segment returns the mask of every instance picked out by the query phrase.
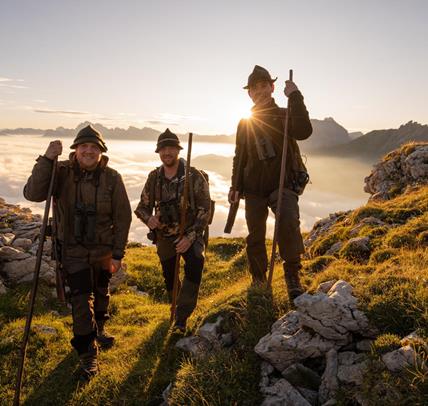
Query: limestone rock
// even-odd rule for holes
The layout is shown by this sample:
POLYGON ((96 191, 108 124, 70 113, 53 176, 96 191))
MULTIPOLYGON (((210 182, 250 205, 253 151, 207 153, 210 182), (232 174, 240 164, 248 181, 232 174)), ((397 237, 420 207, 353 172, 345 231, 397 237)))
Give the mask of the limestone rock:
POLYGON ((328 292, 333 286, 333 285, 338 281, 334 279, 322 283, 318 285, 317 291, 320 292, 327 294, 328 292))
POLYGON ((284 334, 279 329, 261 338, 255 348, 256 353, 271 364, 280 371, 282 371, 291 365, 302 360, 309 358, 316 358, 326 353, 331 349, 341 347, 334 341, 325 339, 319 335, 310 331, 300 329, 292 335, 284 334))
POLYGON ((28 251, 31 247, 32 245, 32 241, 31 239, 23 238, 18 238, 13 241, 12 246, 16 248, 20 248, 24 250, 24 251, 28 251))
POLYGON ((388 369, 393 372, 397 372, 401 370, 410 366, 415 366, 416 355, 415 350, 409 345, 405 346, 391 352, 385 353, 387 354, 382 355, 382 360, 388 369))
POLYGON ((116 272, 113 274, 111 280, 110 278, 109 288, 111 292, 115 292, 117 290, 118 286, 126 282, 128 277, 127 273, 126 272, 126 264, 123 264, 121 268, 116 272))
POLYGON ((319 400, 321 404, 323 404, 332 399, 334 399, 339 384, 337 376, 338 370, 338 355, 336 350, 332 348, 326 355, 326 367, 323 374, 321 378, 321 384, 319 390, 319 400))
POLYGON ((290 383, 295 387, 305 388, 318 391, 318 389, 321 383, 321 379, 319 375, 311 369, 306 367, 300 363, 296 363, 282 371, 282 376, 290 383))
POLYGON ((11 233, 13 232, 8 232, 6 233, 0 234, 0 240, 3 244, 4 245, 10 245, 13 241, 15 238, 15 234, 11 233))
POLYGON ((387 200, 399 193, 404 193, 409 186, 415 185, 428 184, 428 143, 417 143, 405 146, 390 153, 379 163, 375 166, 371 174, 365 178, 365 184, 364 191, 372 195, 371 200, 376 199, 387 200))
MULTIPOLYGON (((14 283, 21 282, 25 278, 26 281, 31 281, 35 266, 36 261, 36 257, 30 257, 23 260, 16 261, 10 262, 5 263, 2 270, 9 282, 14 283)), ((40 274, 47 273, 51 269, 46 262, 42 261, 41 265, 40 274)))
POLYGON ((30 257, 30 254, 24 252, 16 248, 9 246, 4 246, 0 248, 0 259, 7 261, 11 261, 22 260, 30 257))
POLYGON ((202 326, 199 328, 198 333, 199 336, 203 337, 209 341, 217 341, 218 339, 218 330, 223 320, 223 316, 219 316, 216 321, 215 323, 206 323, 202 326))
POLYGON ((298 390, 293 387, 286 379, 279 379, 273 386, 266 388, 266 392, 268 396, 265 399, 262 404, 262 406, 311 406, 311 404, 300 394, 298 390))
POLYGON ((196 358, 200 358, 207 354, 211 350, 212 346, 209 341, 202 337, 196 336, 186 337, 178 340, 175 346, 180 349, 184 351, 189 353, 196 358))
POLYGON ((345 281, 340 280, 335 283, 327 294, 320 292, 313 295, 305 293, 296 298, 294 303, 297 307, 299 314, 299 318, 302 325, 309 327, 326 339, 334 340, 344 346, 349 341, 351 332, 358 332, 363 335, 369 334, 370 330, 367 317, 361 312, 357 310, 357 299, 352 294, 352 287, 345 281))
POLYGON ((364 371, 366 370, 368 362, 366 354, 357 354, 353 352, 342 352, 338 354, 338 369, 337 376, 340 382, 357 385, 362 385, 364 371))

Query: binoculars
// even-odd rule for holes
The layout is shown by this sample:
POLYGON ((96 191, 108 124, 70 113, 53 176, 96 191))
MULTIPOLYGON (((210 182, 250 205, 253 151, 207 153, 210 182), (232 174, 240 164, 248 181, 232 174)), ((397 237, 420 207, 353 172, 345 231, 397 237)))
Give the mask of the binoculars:
POLYGON ((160 221, 164 224, 169 224, 178 223, 180 220, 178 205, 178 200, 176 199, 170 199, 172 200, 162 202, 162 200, 159 204, 160 216, 160 221))
POLYGON ((94 205, 77 202, 75 206, 74 215, 74 236, 77 242, 95 242, 96 238, 96 232, 95 234, 96 224, 96 209, 94 205))

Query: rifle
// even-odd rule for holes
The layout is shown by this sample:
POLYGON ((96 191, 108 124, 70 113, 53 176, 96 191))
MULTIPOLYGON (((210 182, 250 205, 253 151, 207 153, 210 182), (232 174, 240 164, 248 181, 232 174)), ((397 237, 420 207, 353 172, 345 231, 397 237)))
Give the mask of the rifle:
MULTIPOLYGON (((273 274, 276 249, 277 242, 279 229, 281 210, 283 189, 284 185, 286 168, 286 159, 288 143, 288 134, 289 112, 289 100, 288 98, 284 129, 284 136, 282 153, 281 166, 279 185, 278 192, 277 202, 275 216, 275 224, 271 255, 269 267, 269 272, 267 282, 267 286, 270 287, 272 283, 273 274)), ((289 71, 289 80, 292 81, 293 79, 293 71, 291 68, 289 71)))
POLYGON ((51 236, 52 246, 52 259, 55 259, 55 267, 56 281, 55 279, 57 298, 61 305, 65 305, 66 303, 65 287, 64 282, 64 276, 61 261, 62 248, 58 240, 57 235, 57 222, 56 205, 56 201, 54 197, 52 200, 52 232, 51 236))
MULTIPOLYGON (((189 180, 190 166, 192 143, 193 133, 189 132, 188 147, 185 174, 184 192, 181 199, 180 210, 180 215, 179 234, 178 241, 180 241, 184 235, 186 219, 186 215, 188 203, 189 191, 189 180)), ((176 256, 172 296, 170 320, 170 324, 172 324, 175 318, 176 303, 177 299, 179 282, 179 274, 181 254, 177 253, 176 256)))
MULTIPOLYGON (((224 230, 224 233, 229 234, 231 233, 236 217, 239 207, 240 199, 237 199, 239 200, 235 202, 230 204, 228 215, 226 223, 224 230)), ((238 157, 238 163, 237 168, 238 172, 238 176, 239 178, 241 171, 242 173, 242 167, 243 157, 246 152, 244 146, 239 156, 238 157)))
POLYGON ((16 380, 15 393, 13 404, 15 406, 19 406, 22 378, 26 353, 26 350, 34 308, 35 299, 37 291, 40 269, 42 258, 44 241, 45 241, 47 225, 48 221, 51 202, 52 197, 57 166, 57 158, 54 158, 49 186, 46 201, 43 220, 39 236, 39 244, 37 252, 30 299, 29 310, 26 321, 23 338, 20 351, 21 352, 21 356, 19 360, 17 376, 16 380))

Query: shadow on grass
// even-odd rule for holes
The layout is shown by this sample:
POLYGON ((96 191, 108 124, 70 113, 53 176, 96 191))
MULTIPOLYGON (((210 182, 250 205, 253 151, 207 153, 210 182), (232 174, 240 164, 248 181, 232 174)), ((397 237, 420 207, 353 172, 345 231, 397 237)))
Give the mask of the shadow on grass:
POLYGON ((136 349, 139 355, 139 359, 126 379, 122 384, 113 403, 115 404, 138 405, 159 405, 162 401, 162 393, 169 383, 174 380, 180 361, 179 351, 175 347, 175 343, 181 337, 169 334, 169 322, 165 320, 160 322, 154 331, 149 340, 144 342, 140 347, 136 349))
POLYGON ((35 405, 57 405, 66 404, 73 394, 79 385, 77 378, 73 374, 78 361, 76 354, 72 350, 55 368, 44 381, 37 385, 35 390, 28 396, 22 404, 26 406, 35 405))

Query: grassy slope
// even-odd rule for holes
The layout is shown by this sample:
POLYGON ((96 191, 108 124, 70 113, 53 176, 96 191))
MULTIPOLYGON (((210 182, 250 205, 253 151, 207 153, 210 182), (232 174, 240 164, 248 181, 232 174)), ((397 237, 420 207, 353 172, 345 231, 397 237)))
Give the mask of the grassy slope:
MULTIPOLYGON (((268 332, 273 321, 289 309, 280 268, 277 264, 272 294, 249 288, 243 239, 213 239, 207 254, 207 268, 204 274, 199 305, 189 324, 191 332, 220 314, 225 316, 224 331, 233 333, 236 341, 232 347, 212 352, 203 362, 190 359, 173 347, 178 338, 168 332, 169 307, 166 303, 160 269, 154 248, 131 248, 126 255, 130 275, 129 286, 136 285, 140 290, 150 293, 149 297, 139 296, 125 286, 112 296, 112 317, 108 329, 117 336, 117 345, 100 355, 101 373, 85 387, 79 387, 73 377, 78 361, 69 344, 71 336, 71 316, 54 313, 55 303, 49 298, 51 290, 41 286, 33 325, 47 325, 55 328, 58 333, 51 335, 35 329, 30 338, 22 397, 28 405, 68 404, 158 405, 161 401, 161 393, 172 380, 176 383, 171 395, 172 404, 189 405, 258 405, 262 399, 258 391, 260 361, 252 350, 259 338, 268 332)), ((422 404, 427 401, 427 377, 419 371, 411 371, 397 375, 378 372, 375 361, 386 348, 396 348, 399 338, 418 328, 428 337, 428 268, 427 237, 428 187, 389 202, 366 205, 341 220, 325 235, 319 238, 310 248, 312 259, 305 261, 304 283, 312 292, 320 282, 335 278, 345 279, 353 284, 361 306, 381 332, 372 355, 373 361, 363 389, 370 396, 374 404, 422 404), (381 218, 386 222, 397 224, 392 228, 367 226, 360 229, 357 235, 371 237, 371 257, 360 258, 345 248, 334 258, 322 255, 337 240, 347 241, 354 226, 368 214, 381 218), (374 385, 382 380, 382 391, 374 385), (390 395, 384 396, 385 387, 390 395)), ((17 359, 28 298, 28 287, 21 287, 0 297, 0 404, 11 404, 17 359)), ((345 390, 341 394, 342 404, 352 404, 353 393, 345 390)))

